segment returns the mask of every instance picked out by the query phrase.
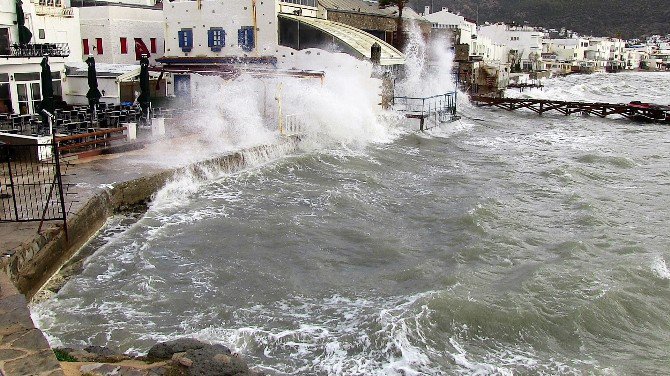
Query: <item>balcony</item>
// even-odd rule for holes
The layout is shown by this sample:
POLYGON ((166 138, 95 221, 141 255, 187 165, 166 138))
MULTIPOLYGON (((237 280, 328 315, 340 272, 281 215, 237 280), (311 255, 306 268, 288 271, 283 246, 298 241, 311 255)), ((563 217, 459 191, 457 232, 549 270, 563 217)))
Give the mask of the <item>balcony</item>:
POLYGON ((4 51, 0 50, 0 57, 13 57, 17 58, 36 57, 42 57, 46 55, 53 57, 67 57, 71 53, 67 43, 46 43, 44 44, 30 44, 22 45, 14 44, 8 47, 10 49, 4 51))
POLYGON ((74 16, 72 8, 68 8, 60 6, 42 5, 35 5, 35 11, 36 15, 40 16, 44 16, 61 17, 70 18, 74 16))

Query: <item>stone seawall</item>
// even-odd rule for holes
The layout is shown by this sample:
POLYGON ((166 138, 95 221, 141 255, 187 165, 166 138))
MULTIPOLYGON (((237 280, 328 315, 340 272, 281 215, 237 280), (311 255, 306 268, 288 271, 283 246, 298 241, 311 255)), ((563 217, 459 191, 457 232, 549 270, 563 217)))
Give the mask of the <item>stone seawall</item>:
POLYGON ((170 180, 185 174, 204 181, 210 176, 235 172, 247 167, 266 162, 295 151, 299 140, 295 137, 282 138, 275 144, 259 146, 233 153, 214 157, 186 166, 154 172, 145 176, 119 183, 94 193, 92 197, 72 215, 68 219, 68 237, 67 241, 62 227, 51 229, 42 234, 38 234, 31 240, 14 249, 11 256, 2 260, 0 266, 8 275, 19 291, 31 299, 50 277, 58 271, 104 224, 107 219, 115 213, 150 201, 153 195, 157 192, 170 180))

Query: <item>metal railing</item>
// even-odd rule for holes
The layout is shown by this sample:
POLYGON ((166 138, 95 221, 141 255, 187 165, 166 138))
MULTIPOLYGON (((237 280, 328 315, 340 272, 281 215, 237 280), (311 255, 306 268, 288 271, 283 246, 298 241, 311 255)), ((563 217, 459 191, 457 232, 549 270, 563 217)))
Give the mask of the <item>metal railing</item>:
POLYGON ((40 16, 44 16, 44 15, 48 16, 63 17, 67 18, 74 17, 74 13, 72 8, 67 7, 63 7, 60 5, 46 5, 35 5, 35 11, 36 15, 40 16))
POLYGON ((69 45, 66 43, 45 43, 43 44, 28 44, 22 45, 14 44, 10 46, 9 55, 3 55, 6 57, 42 57, 46 55, 54 57, 66 57, 70 55, 69 45))
POLYGON ((406 96, 393 97, 392 108, 396 111, 402 113, 407 117, 421 120, 420 127, 421 131, 425 129, 424 124, 424 119, 434 119, 435 125, 457 119, 456 113, 457 91, 426 97, 404 97, 406 96))
MULTIPOLYGON (((60 158, 58 151, 54 148, 52 143, 41 144, 37 143, 29 145, 8 145, 0 144, 0 222, 25 222, 40 221, 39 233, 43 222, 55 220, 62 221, 65 227, 67 214, 64 196, 72 185, 63 183, 63 172, 67 166, 60 158)), ((67 237, 67 226, 65 232, 67 237)))
POLYGON ((305 6, 313 7, 317 7, 317 0, 280 0, 281 2, 305 6))

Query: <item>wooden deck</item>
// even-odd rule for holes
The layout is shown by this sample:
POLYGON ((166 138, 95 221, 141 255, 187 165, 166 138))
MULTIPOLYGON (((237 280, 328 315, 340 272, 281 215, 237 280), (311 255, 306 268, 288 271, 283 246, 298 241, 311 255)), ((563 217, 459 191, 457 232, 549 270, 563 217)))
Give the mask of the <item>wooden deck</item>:
POLYGON ((633 120, 670 124, 670 106, 639 104, 619 104, 607 103, 551 100, 523 98, 499 98, 483 96, 471 96, 472 102, 478 106, 483 106, 496 107, 511 111, 519 109, 528 109, 540 115, 552 111, 565 115, 575 114, 590 115, 597 116, 603 118, 613 115, 618 115, 633 120))

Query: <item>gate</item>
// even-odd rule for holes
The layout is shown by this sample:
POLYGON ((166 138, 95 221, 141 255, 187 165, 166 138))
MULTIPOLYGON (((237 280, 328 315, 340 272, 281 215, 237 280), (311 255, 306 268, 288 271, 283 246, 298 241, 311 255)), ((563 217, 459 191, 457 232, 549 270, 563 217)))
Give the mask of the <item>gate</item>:
POLYGON ((0 222, 23 222, 40 221, 38 232, 40 232, 44 221, 62 221, 67 240, 66 210, 64 196, 70 185, 62 182, 63 170, 67 169, 67 164, 61 162, 58 150, 50 143, 42 143, 23 145, 9 145, 0 143, 0 222))

